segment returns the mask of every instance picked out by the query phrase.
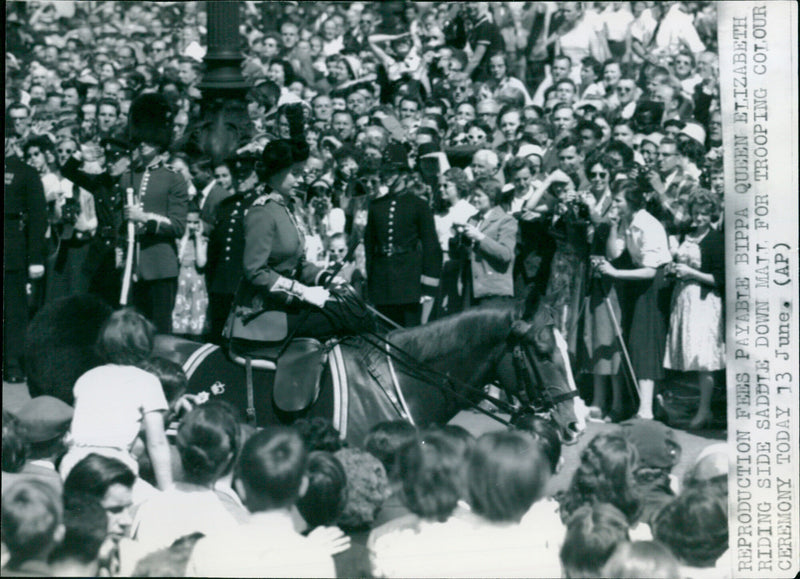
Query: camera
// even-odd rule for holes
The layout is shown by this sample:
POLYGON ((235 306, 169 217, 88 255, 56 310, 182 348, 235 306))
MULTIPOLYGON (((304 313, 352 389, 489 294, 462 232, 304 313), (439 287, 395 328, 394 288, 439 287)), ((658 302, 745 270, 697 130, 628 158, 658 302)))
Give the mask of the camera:
POLYGON ((454 224, 453 228, 455 231, 454 242, 460 247, 466 248, 470 248, 473 244, 473 240, 466 235, 466 224, 454 224))

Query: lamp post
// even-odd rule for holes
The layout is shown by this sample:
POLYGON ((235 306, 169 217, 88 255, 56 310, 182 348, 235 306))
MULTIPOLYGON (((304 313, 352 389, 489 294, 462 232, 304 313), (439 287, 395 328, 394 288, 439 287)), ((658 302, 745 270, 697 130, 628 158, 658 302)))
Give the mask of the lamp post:
POLYGON ((248 115, 245 97, 250 86, 240 71, 244 58, 240 50, 241 41, 239 12, 241 3, 237 1, 207 1, 207 51, 204 61, 206 69, 199 87, 203 95, 201 103, 201 121, 192 135, 201 150, 210 157, 213 164, 218 164, 228 157, 253 134, 253 127, 248 115))

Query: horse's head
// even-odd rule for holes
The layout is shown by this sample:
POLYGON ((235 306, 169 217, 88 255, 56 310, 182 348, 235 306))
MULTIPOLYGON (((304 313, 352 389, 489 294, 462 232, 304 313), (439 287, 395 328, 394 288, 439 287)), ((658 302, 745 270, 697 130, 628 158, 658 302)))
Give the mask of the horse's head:
POLYGON ((555 319, 548 308, 540 307, 532 313, 519 305, 511 313, 510 328, 504 346, 497 354, 494 376, 510 400, 516 399, 525 407, 532 407, 537 411, 549 408, 553 404, 546 394, 546 382, 558 379, 552 371, 554 363, 558 364, 557 348, 554 329, 555 319))

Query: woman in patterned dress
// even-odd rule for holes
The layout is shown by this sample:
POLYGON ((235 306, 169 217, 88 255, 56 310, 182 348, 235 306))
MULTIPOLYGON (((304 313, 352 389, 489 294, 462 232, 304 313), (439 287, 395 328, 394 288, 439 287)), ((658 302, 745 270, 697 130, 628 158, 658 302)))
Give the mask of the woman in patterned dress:
POLYGON ((204 275, 201 270, 206 266, 208 242, 203 233, 199 209, 193 208, 187 213, 187 227, 184 235, 180 240, 178 246, 179 272, 176 299, 172 315, 172 329, 175 334, 181 334, 197 336, 207 334, 209 327, 209 321, 207 315, 209 298, 204 275))
POLYGON ((697 372, 700 390, 700 403, 696 414, 689 425, 690 430, 700 428, 712 418, 710 406, 714 383, 712 372, 725 368, 724 323, 722 296, 724 292, 724 236, 710 225, 718 216, 720 208, 717 200, 708 191, 700 190, 689 200, 689 208, 692 219, 692 229, 684 237, 675 255, 675 263, 672 269, 677 282, 673 292, 671 315, 664 360, 665 368, 686 372, 697 372))

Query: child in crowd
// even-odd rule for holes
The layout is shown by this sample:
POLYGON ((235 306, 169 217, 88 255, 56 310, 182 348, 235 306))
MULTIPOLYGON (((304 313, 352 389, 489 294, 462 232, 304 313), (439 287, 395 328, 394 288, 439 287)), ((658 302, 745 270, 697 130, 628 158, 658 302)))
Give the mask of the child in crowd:
POLYGON ((402 420, 380 422, 371 429, 364 442, 364 448, 381 461, 384 466, 389 481, 391 494, 386 500, 380 510, 373 525, 375 528, 391 520, 408 514, 409 512, 402 499, 400 474, 398 468, 399 455, 405 446, 416 440, 417 430, 409 422, 402 420))
POLYGON ((35 480, 22 480, 13 485, 2 497, 2 540, 8 549, 10 557, 7 563, 2 569, 2 576, 48 576, 52 575, 47 563, 50 553, 64 538, 64 527, 62 521, 62 507, 60 499, 46 483, 35 480))
POLYGON ((172 486, 170 454, 164 427, 164 414, 169 407, 158 377, 139 368, 152 353, 155 328, 145 317, 129 308, 114 311, 101 330, 98 347, 106 363, 83 374, 77 381, 74 388, 75 410, 71 427, 72 443, 58 470, 65 479, 73 466, 89 454, 95 453, 118 459, 135 473, 139 473, 139 466, 131 451, 140 431, 144 430, 145 445, 152 465, 158 487, 163 490, 172 486))
POLYGON ((619 545, 629 540, 627 518, 620 510, 608 503, 599 502, 592 505, 585 505, 574 512, 567 523, 568 528, 560 554, 564 578, 574 578, 602 577, 601 570, 619 545))
POLYGON ((229 576, 252 577, 279 576, 308 577, 333 577, 335 573, 331 548, 297 533, 293 526, 291 508, 305 492, 308 485, 307 473, 308 454, 302 439, 295 430, 284 427, 271 427, 254 434, 245 444, 239 459, 236 482, 237 490, 252 515, 247 524, 242 524, 235 533, 214 534, 203 539, 195 546, 186 571, 188 576, 229 576))
POLYGON ((606 577, 615 577, 621 579, 647 578, 652 579, 679 579, 681 576, 678 564, 673 555, 664 546, 657 542, 647 541, 638 541, 629 543, 620 543, 603 568, 601 576, 606 577))
POLYGON ((108 515, 98 499, 87 494, 71 494, 64 497, 64 523, 66 531, 63 542, 51 555, 50 564, 54 576, 94 577, 98 575, 100 564, 100 553, 108 532, 108 515))
POLYGON ((200 211, 196 208, 191 208, 187 215, 187 226, 183 236, 178 243, 178 256, 180 267, 175 305, 172 314, 172 327, 173 333, 195 336, 201 336, 207 333, 209 328, 209 322, 207 315, 209 298, 204 275, 202 271, 206 264, 207 260, 208 241, 203 232, 203 227, 200 218, 200 211))

